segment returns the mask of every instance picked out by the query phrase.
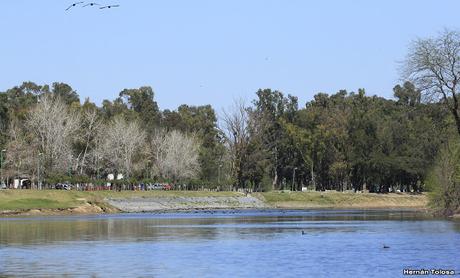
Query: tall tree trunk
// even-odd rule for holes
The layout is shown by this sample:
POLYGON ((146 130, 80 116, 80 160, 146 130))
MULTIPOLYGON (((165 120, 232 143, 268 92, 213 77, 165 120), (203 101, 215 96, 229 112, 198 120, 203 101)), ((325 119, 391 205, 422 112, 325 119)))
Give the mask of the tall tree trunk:
POLYGON ((273 180, 272 185, 272 190, 276 189, 276 186, 278 182, 278 175, 276 167, 275 168, 274 172, 275 171, 273 180))
POLYGON ((457 131, 459 134, 460 136, 460 117, 457 109, 453 108, 455 109, 452 109, 452 113, 454 117, 457 129, 457 131))
POLYGON ((277 184, 278 184, 278 179, 277 162, 277 148, 275 147, 274 164, 274 176, 272 184, 272 190, 274 190, 275 189, 277 184))
POLYGON ((316 184, 314 171, 313 160, 311 160, 310 169, 311 175, 311 179, 314 190, 316 190, 316 184))

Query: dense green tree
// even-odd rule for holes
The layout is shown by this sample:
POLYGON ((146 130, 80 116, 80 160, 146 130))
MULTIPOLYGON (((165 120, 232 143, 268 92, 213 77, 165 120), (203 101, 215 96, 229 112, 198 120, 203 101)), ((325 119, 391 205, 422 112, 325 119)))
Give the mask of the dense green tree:
POLYGON ((159 124, 160 116, 159 109, 157 103, 154 99, 154 93, 151 87, 145 86, 138 89, 125 89, 119 93, 119 97, 123 100, 127 107, 137 113, 141 122, 145 128, 150 132, 159 124))
POLYGON ((0 92, 0 150, 3 150, 5 145, 7 141, 7 132, 9 124, 9 120, 8 103, 8 99, 6 94, 0 92))
POLYGON ((49 92, 48 86, 39 86, 32 82, 25 82, 20 86, 16 86, 10 89, 8 89, 5 93, 7 97, 7 105, 10 115, 10 119, 14 118, 24 120, 30 108, 39 102, 39 96, 45 93, 49 92))
POLYGON ((79 96, 75 90, 73 90, 71 86, 67 84, 58 82, 54 82, 52 85, 51 92, 52 93, 56 96, 57 96, 63 101, 67 104, 69 105, 76 102, 79 103, 80 101, 79 96))
POLYGON ((421 100, 421 91, 415 88, 415 86, 410 82, 406 81, 403 85, 404 86, 396 85, 393 90, 395 98, 397 98, 398 105, 399 104, 407 106, 414 107, 419 104, 420 104, 421 100))
POLYGON ((102 105, 102 112, 105 120, 109 120, 115 118, 115 117, 120 115, 131 119, 136 119, 136 115, 133 111, 129 110, 127 104, 123 102, 122 98, 118 98, 113 101, 107 100, 103 100, 102 105))
POLYGON ((272 188, 277 188, 280 184, 280 174, 287 171, 289 167, 292 172, 293 166, 283 163, 283 154, 285 154, 286 146, 282 144, 284 135, 281 126, 281 119, 292 120, 297 110, 297 98, 291 96, 285 97, 281 92, 268 89, 260 89, 256 92, 257 98, 253 103, 255 107, 251 113, 252 121, 256 126, 251 129, 254 138, 261 138, 256 142, 261 145, 254 149, 262 150, 268 154, 270 158, 268 162, 269 175, 272 179, 272 188))

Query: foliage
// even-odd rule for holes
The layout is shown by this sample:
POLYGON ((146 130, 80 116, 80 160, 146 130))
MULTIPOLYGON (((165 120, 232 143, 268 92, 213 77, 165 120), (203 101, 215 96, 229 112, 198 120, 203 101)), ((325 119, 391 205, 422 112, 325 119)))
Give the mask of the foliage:
POLYGON ((435 165, 428 176, 427 181, 428 188, 431 192, 431 196, 430 205, 439 213, 445 215, 449 215, 460 212, 460 144, 457 143, 453 144, 448 144, 443 147, 436 161, 435 165))
MULTIPOLYGON (((456 30, 451 30, 445 29, 435 37, 427 38, 420 38, 413 41, 402 67, 404 78, 411 81, 420 91, 424 100, 428 102, 436 102, 441 105, 453 116, 453 121, 456 127, 457 133, 460 134, 460 112, 459 97, 460 91, 459 87, 460 79, 460 32, 456 30)), ((459 208, 459 193, 457 176, 458 174, 457 168, 459 164, 458 157, 458 148, 455 143, 453 146, 447 146, 440 154, 430 175, 429 182, 434 191, 431 203, 440 211, 445 214, 450 214, 459 208), (447 150, 453 151, 450 154, 447 150)), ((406 94, 406 98, 399 98, 407 102, 419 98, 416 94, 406 94)), ((408 89, 413 92, 419 92, 405 85, 403 90, 398 90, 398 92, 407 93, 408 89)), ((438 119, 437 124, 441 124, 444 121, 438 119)), ((419 147, 426 147, 426 144, 419 147)), ((457 136, 455 141, 458 142, 457 136)))
POLYGON ((189 187, 226 188, 246 188, 258 191, 277 189, 301 190, 303 186, 316 190, 368 190, 372 192, 423 191, 426 175, 433 164, 441 145, 449 139, 455 131, 453 117, 441 102, 427 103, 421 101, 422 92, 409 82, 394 87, 395 101, 367 95, 364 89, 349 93, 343 90, 331 95, 321 92, 299 109, 296 97, 268 89, 257 90, 255 101, 248 105, 240 101, 224 112, 219 127, 215 110, 210 106, 179 106, 177 110, 159 110, 151 87, 123 90, 114 101, 105 100, 100 108, 86 99, 81 105, 74 90, 62 83, 54 83, 51 90, 47 85, 40 86, 27 82, 0 95, 7 102, 0 105, 0 113, 5 116, 0 127, 7 132, 3 140, 6 149, 4 173, 9 177, 20 175, 28 176, 34 181, 38 181, 38 175, 48 183, 68 181, 78 183, 105 179, 108 174, 122 174, 124 179, 114 182, 117 186, 143 181, 166 181, 179 184, 188 183, 189 187))

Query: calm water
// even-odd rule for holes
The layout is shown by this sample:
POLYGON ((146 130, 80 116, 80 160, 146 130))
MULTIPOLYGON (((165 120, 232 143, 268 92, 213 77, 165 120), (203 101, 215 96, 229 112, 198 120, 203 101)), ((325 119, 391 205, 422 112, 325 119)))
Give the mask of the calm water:
POLYGON ((320 211, 271 211, 212 212, 153 214, 136 214, 70 217, 0 218, 0 276, 13 277, 53 277, 57 276, 78 277, 400 277, 404 268, 439 268, 460 270, 460 223, 429 218, 411 211, 320 211), (382 248, 385 243, 390 249, 382 248))

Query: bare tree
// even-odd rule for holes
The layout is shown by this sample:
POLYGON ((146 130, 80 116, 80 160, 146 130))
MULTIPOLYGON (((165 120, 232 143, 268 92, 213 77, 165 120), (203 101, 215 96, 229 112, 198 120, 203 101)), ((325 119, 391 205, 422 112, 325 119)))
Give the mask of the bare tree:
MULTIPOLYGON (((75 166, 75 170, 79 170, 81 175, 85 169, 90 167, 91 162, 98 162, 90 159, 89 153, 92 148, 95 148, 96 140, 99 129, 101 128, 102 122, 99 117, 96 107, 92 107, 84 110, 81 114, 82 122, 82 127, 81 131, 78 136, 82 144, 82 148, 79 153, 77 158, 77 162, 75 166)), ((94 164, 92 168, 96 168, 98 166, 94 164)))
POLYGON ((66 169, 70 169, 73 158, 72 151, 72 145, 73 137, 77 132, 80 126, 80 121, 78 113, 70 110, 65 103, 58 98, 48 95, 42 96, 39 104, 29 113, 27 123, 28 128, 36 137, 36 143, 40 152, 44 155, 44 167, 45 171, 58 172, 62 172, 66 169))
POLYGON ((164 177, 166 176, 167 167, 166 166, 166 162, 168 146, 166 131, 162 129, 156 129, 150 139, 149 146, 150 151, 149 158, 151 162, 150 170, 153 176, 164 177))
POLYGON ((185 178, 191 178, 196 177, 200 170, 199 157, 199 144, 195 136, 190 136, 174 130, 168 133, 166 138, 168 145, 167 154, 165 163, 167 171, 166 172, 168 176, 174 180, 179 180, 185 178))
POLYGON ((185 134, 175 130, 165 133, 160 130, 157 130, 152 138, 150 143, 151 149, 151 158, 153 162, 152 170, 156 175, 169 178, 175 181, 177 180, 196 177, 200 170, 199 157, 199 143, 195 136, 185 134))
POLYGON ((5 163, 8 175, 9 176, 14 176, 29 175, 32 180, 36 180, 35 178, 37 167, 38 152, 36 150, 36 146, 30 142, 30 138, 26 134, 23 127, 19 124, 17 120, 13 120, 10 122, 9 135, 9 140, 6 148, 8 155, 6 158, 5 163))
POLYGON ((431 101, 442 100, 454 117, 458 132, 460 135, 459 94, 459 90, 458 86, 460 75, 460 34, 458 31, 444 30, 436 38, 420 39, 413 41, 408 54, 402 68, 403 77, 414 83, 424 94, 424 100, 431 101))
POLYGON ((223 110, 222 117, 222 124, 221 130, 225 136, 225 141, 230 155, 232 176, 237 184, 238 185, 242 185, 242 170, 243 160, 250 140, 249 122, 250 118, 248 109, 242 99, 234 100, 233 105, 227 110, 223 110))
POLYGON ((132 174, 135 162, 135 158, 139 156, 141 148, 144 144, 145 140, 145 134, 137 121, 127 122, 123 117, 117 117, 101 132, 99 136, 102 136, 101 140, 101 145, 98 150, 102 156, 112 167, 112 169, 118 172, 122 172, 128 177, 132 174))
POLYGON ((92 171, 96 173, 96 177, 98 180, 101 176, 100 170, 102 167, 105 171, 109 170, 113 170, 113 163, 108 163, 104 163, 105 153, 105 141, 106 141, 105 137, 107 126, 102 123, 96 131, 95 131, 92 148, 89 150, 88 154, 86 167, 92 171), (112 164, 112 169, 108 169, 109 164, 112 164))

